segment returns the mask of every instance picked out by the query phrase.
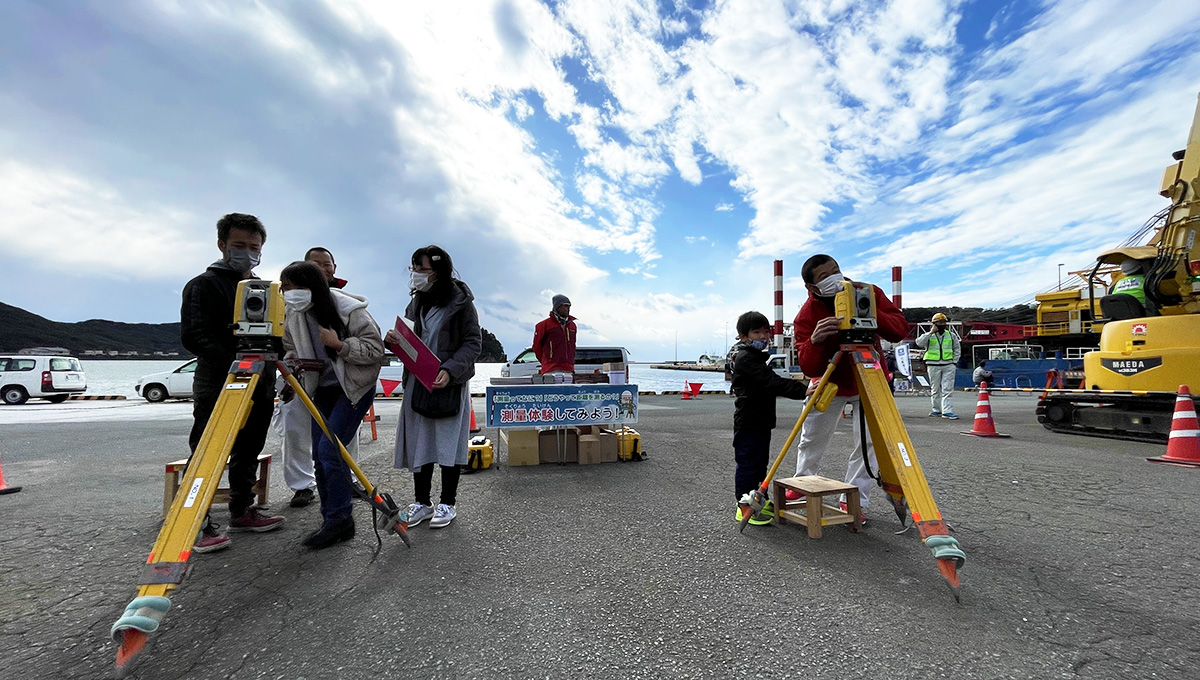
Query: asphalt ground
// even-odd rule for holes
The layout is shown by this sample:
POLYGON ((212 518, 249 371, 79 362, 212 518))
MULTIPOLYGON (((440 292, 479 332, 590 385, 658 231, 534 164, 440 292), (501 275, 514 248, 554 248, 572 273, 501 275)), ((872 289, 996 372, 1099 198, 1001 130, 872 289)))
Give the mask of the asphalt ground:
MULTIPOLYGON (((635 463, 507 468, 501 449, 497 468, 461 479, 457 520, 446 529, 414 528, 411 549, 388 535, 378 556, 366 507, 357 508, 358 537, 323 552, 305 550, 299 540, 319 524, 319 508, 290 509, 280 469, 274 470, 271 506, 289 519, 283 530, 262 534, 235 534, 230 550, 193 557, 194 568, 129 678, 692 678, 802 677, 817 678, 1194 678, 1200 676, 1200 542, 1195 531, 1199 470, 1149 464, 1159 446, 1051 434, 1035 423, 1033 398, 1023 395, 994 395, 995 420, 1008 441, 966 437, 975 396, 959 394, 959 422, 927 418, 928 399, 909 397, 897 400, 938 504, 967 554, 960 605, 955 603, 914 531, 894 536, 900 523, 877 491, 862 534, 834 526, 814 541, 798 526, 749 527, 740 534, 733 519, 732 399, 715 395, 688 402, 673 396, 642 397, 639 425, 649 460, 635 463)), ((188 404, 131 404, 125 420, 20 424, 0 410, 0 459, 9 484, 25 488, 0 500, 0 678, 112 678, 115 649, 108 630, 135 593, 135 581, 159 529, 164 463, 186 453, 188 404)), ((381 439, 362 446, 360 460, 373 481, 409 501, 411 476, 390 466, 397 402, 381 404, 381 439)), ((847 419, 821 473, 840 479, 851 443, 847 419)), ((800 404, 781 400, 774 446, 781 446, 800 404)), ((781 470, 794 471, 794 451, 781 470)))

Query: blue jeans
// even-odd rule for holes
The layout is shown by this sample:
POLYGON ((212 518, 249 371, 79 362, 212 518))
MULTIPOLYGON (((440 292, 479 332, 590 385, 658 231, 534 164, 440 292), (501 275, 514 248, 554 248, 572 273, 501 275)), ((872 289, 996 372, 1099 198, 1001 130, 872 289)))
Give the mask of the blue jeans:
POLYGON ((771 429, 735 430, 733 441, 736 465, 735 474, 735 497, 740 500, 743 495, 757 488, 765 478, 770 460, 771 429))
MULTIPOLYGON (((322 515, 325 522, 341 522, 352 518, 353 489, 351 483, 351 471, 343 459, 338 446, 327 437, 314 419, 312 426, 312 433, 314 468, 322 515)), ((373 402, 374 396, 373 390, 363 397, 356 405, 352 405, 339 385, 319 387, 312 400, 324 419, 331 433, 344 444, 357 434, 358 429, 373 402)))

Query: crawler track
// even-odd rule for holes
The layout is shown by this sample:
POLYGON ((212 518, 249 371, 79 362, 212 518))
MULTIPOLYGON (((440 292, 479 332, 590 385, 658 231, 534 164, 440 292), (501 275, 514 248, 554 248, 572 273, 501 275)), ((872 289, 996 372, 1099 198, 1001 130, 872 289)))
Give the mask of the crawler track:
POLYGON ((1038 421, 1048 430, 1062 433, 1163 444, 1168 440, 1176 397, 1172 392, 1128 392, 1069 390, 1048 393, 1040 399, 1037 408, 1038 421))

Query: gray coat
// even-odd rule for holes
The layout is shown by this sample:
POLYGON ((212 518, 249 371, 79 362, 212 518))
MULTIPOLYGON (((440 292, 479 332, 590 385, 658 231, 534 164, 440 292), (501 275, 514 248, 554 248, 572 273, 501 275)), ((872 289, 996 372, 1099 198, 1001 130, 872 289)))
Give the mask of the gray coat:
MULTIPOLYGON (((454 280, 454 294, 446 309, 451 321, 443 324, 437 340, 437 355, 442 368, 450 374, 450 385, 467 384, 475 374, 475 363, 482 349, 482 337, 473 295, 468 286, 462 281, 454 280)), ((413 322, 415 333, 420 337, 423 331, 419 305, 419 296, 414 296, 406 308, 405 317, 413 322)))

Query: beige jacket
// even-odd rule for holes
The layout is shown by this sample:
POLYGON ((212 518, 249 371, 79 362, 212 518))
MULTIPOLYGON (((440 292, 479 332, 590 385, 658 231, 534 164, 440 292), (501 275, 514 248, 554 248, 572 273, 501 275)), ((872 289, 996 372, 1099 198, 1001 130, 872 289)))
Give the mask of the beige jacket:
MULTIPOLYGON (((345 394, 353 404, 374 391, 384 356, 384 346, 379 328, 367 310, 366 298, 335 289, 330 289, 343 324, 347 327, 347 337, 343 339, 343 346, 334 361, 334 370, 345 394)), ((305 317, 307 313, 289 313, 285 317, 285 332, 283 340, 286 358, 316 358, 316 354, 305 317)), ((301 375, 301 383, 310 397, 315 391, 319 374, 309 372, 301 375)))

